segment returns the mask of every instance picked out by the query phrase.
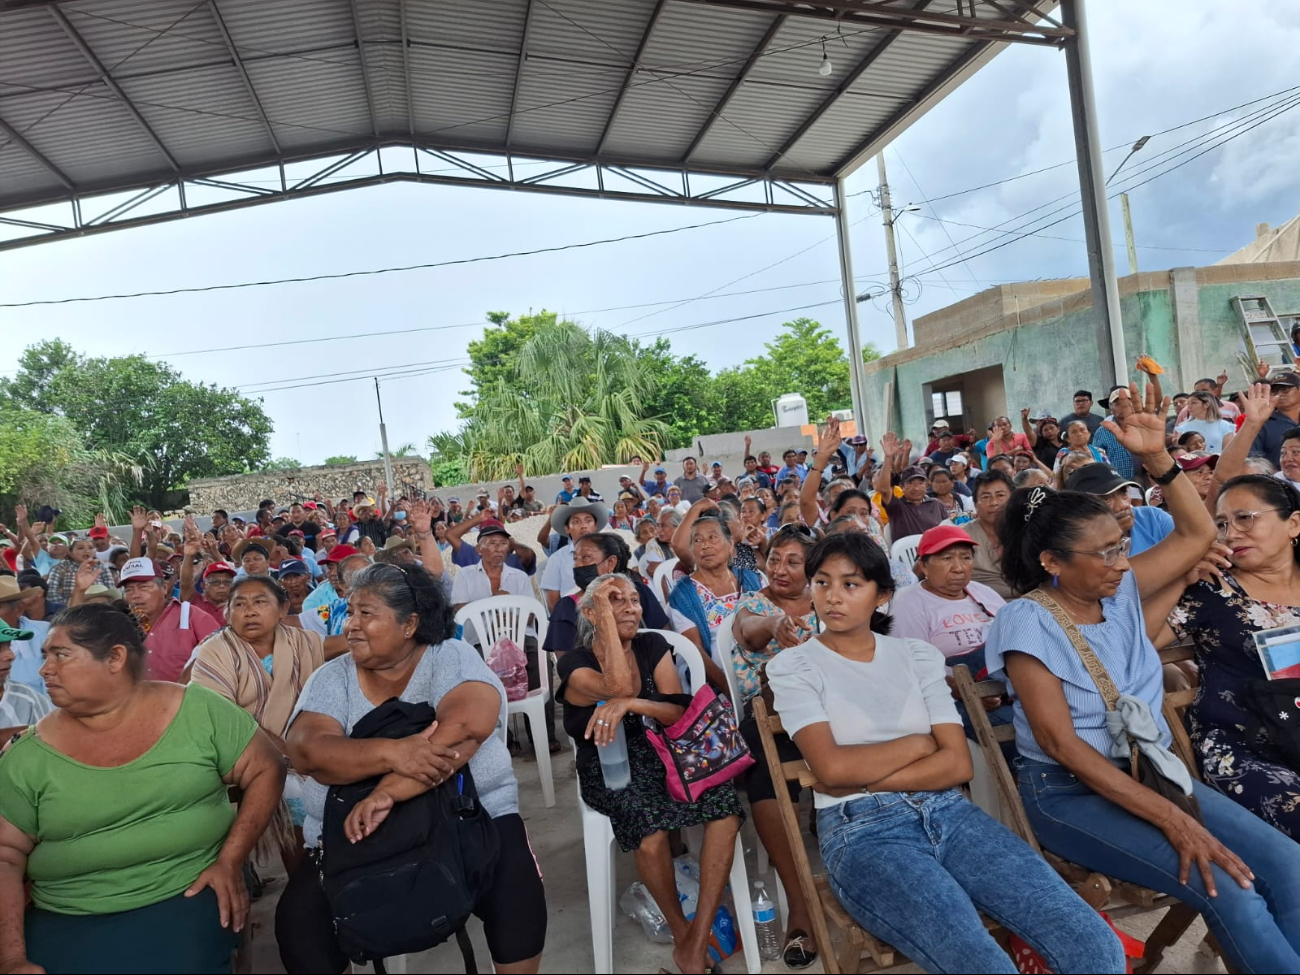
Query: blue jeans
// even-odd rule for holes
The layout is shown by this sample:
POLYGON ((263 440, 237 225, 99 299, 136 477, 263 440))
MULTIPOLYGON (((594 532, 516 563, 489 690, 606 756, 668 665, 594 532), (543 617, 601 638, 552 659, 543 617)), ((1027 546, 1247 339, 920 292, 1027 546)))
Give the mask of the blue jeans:
POLYGON ((873 793, 818 811, 818 836, 831 887, 845 909, 865 928, 896 947, 927 972, 1016 973, 1016 965, 985 928, 978 913, 982 912, 1016 933, 1037 950, 1054 972, 1121 973, 1127 969, 1123 949, 1114 932, 1030 846, 953 790, 941 792, 873 793))
POLYGON ((1179 856, 1161 830, 1092 791, 1063 766, 1023 760, 1018 764, 1019 788, 1029 819, 1042 846, 1089 869, 1168 894, 1200 911, 1228 959, 1241 972, 1300 972, 1300 845, 1222 794, 1198 782, 1193 784, 1206 828, 1246 863, 1257 877, 1252 888, 1243 889, 1216 864, 1213 868, 1218 897, 1208 897, 1198 867, 1193 863, 1187 886, 1179 882, 1179 856))

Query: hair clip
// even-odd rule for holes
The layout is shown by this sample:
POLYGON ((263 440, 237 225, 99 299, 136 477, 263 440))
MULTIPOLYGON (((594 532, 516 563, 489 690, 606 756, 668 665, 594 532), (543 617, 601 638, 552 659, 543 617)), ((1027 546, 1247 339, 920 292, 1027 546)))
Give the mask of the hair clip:
POLYGON ((1027 508, 1024 519, 1027 523, 1037 509, 1047 497, 1047 492, 1040 486, 1033 488, 1028 497, 1027 508))

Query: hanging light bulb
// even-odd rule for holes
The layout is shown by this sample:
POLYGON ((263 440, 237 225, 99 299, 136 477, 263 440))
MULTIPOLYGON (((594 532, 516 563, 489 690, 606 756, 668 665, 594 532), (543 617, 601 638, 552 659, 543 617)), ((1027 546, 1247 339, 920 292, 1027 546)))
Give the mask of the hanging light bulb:
POLYGON ((825 46, 825 38, 821 38, 822 50, 822 57, 818 71, 818 74, 822 77, 829 77, 833 71, 833 66, 827 54, 825 46))

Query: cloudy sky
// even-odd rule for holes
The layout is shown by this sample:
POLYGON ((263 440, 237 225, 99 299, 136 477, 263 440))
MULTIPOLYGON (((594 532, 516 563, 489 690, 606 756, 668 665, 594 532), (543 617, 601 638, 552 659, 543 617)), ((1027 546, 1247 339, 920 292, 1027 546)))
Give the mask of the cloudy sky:
MULTIPOLYGON (((642 336, 719 319, 769 312, 745 324, 686 330, 670 336, 676 352, 697 354, 716 369, 736 364, 758 351, 788 317, 779 310, 838 298, 834 226, 827 217, 768 215, 642 241, 429 271, 224 292, 0 311, 0 333, 9 352, 44 337, 61 337, 86 353, 162 355, 190 378, 240 386, 250 393, 302 377, 461 358, 488 310, 558 310, 590 325, 642 336), (182 355, 193 350, 431 326, 453 327, 405 336, 376 336, 244 351, 182 355), (740 278, 718 296, 671 307, 646 303, 693 298, 740 278), (724 293, 796 285, 744 296, 724 293)), ((1250 128, 1249 114, 1275 100, 1216 114, 1294 86, 1300 74, 1300 18, 1294 5, 1264 0, 1149 0, 1141 5, 1105 0, 1090 4, 1097 97, 1108 172, 1139 136, 1184 126, 1152 139, 1112 186, 1122 188, 1190 159, 1214 128, 1242 136, 1131 192, 1141 269, 1207 264, 1249 242, 1257 222, 1282 223, 1300 210, 1300 108, 1250 128)), ((638 233, 733 216, 723 211, 429 186, 393 185, 0 253, 0 302, 169 288, 446 260, 638 233)), ((974 254, 1008 238, 976 229, 1056 219, 1077 187, 1064 58, 1054 51, 1022 46, 1008 50, 906 133, 886 153, 895 206, 922 205, 898 220, 910 319, 1000 282, 1087 274, 1081 226, 1074 217, 979 257, 974 254), (1046 167, 1048 171, 974 192, 961 191, 1046 167)), ((267 392, 263 404, 275 423, 272 452, 317 464, 330 454, 373 455, 379 445, 373 383, 362 381, 267 392)), ((453 401, 466 382, 458 371, 385 381, 382 391, 391 444, 423 444, 430 433, 454 425, 453 401)), ((859 291, 888 280, 879 215, 865 192, 849 201, 859 291)), ((893 327, 883 300, 861 307, 864 337, 886 352, 894 348, 893 327)), ((843 336, 843 309, 833 304, 812 314, 843 336)), ((874 188, 876 166, 869 164, 850 180, 851 191, 874 188)), ((1117 203, 1111 215, 1123 268, 1122 230, 1117 203)))

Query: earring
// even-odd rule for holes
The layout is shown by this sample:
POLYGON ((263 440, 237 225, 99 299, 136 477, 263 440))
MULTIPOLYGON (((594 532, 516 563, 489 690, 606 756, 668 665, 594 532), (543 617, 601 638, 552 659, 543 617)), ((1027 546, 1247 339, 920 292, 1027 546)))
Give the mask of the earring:
POLYGON ((1059 584, 1059 575, 1053 575, 1052 582, 1053 588, 1057 588, 1059 584))

